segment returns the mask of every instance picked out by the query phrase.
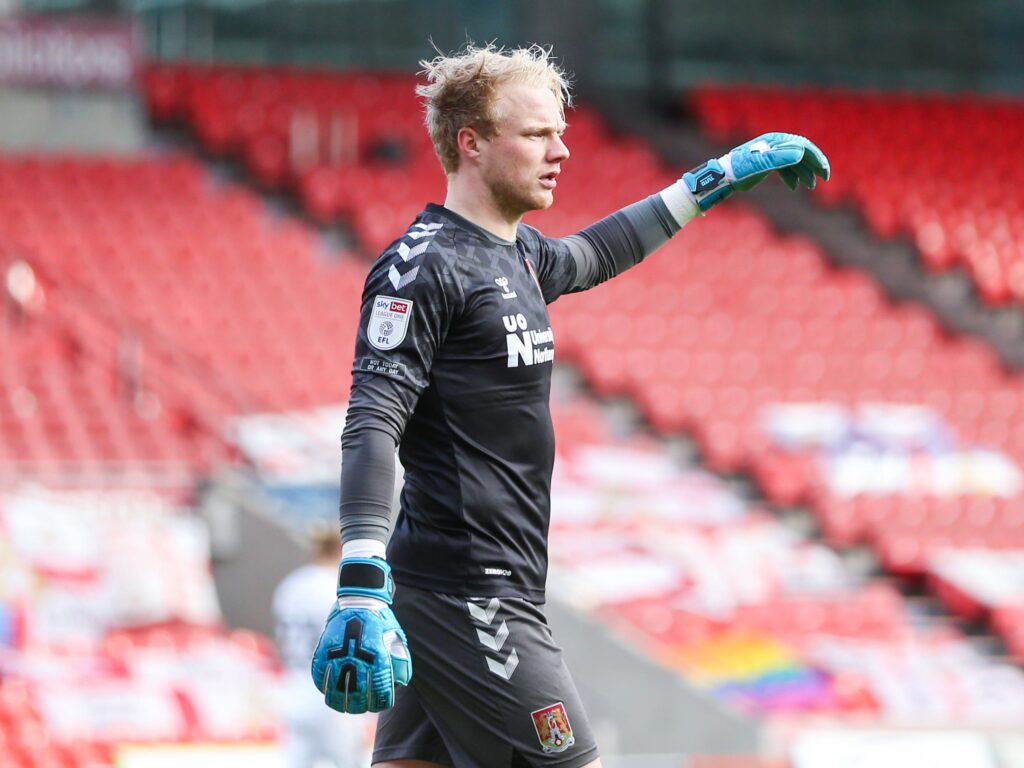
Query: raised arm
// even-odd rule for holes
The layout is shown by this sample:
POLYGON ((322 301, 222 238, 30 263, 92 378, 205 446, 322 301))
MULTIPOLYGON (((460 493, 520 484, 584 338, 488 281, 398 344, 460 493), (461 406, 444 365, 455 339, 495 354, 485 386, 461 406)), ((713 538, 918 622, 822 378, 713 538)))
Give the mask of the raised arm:
POLYGON ((577 233, 561 239, 575 262, 576 276, 569 292, 587 290, 634 266, 661 246, 692 218, 707 211, 736 191, 748 191, 776 171, 785 184, 795 191, 801 183, 813 189, 818 177, 827 180, 830 173, 828 159, 814 144, 804 137, 786 133, 768 133, 739 146, 720 158, 710 160, 683 174, 679 181, 658 193, 613 213, 577 233))

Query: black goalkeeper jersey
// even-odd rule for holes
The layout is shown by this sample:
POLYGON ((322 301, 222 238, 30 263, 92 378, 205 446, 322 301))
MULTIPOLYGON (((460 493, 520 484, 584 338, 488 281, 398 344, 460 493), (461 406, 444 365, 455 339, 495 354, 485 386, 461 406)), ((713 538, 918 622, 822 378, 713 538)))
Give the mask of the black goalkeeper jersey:
POLYGON ((530 226, 520 225, 515 243, 502 241, 441 206, 429 205, 406 232, 372 266, 365 285, 354 366, 353 393, 372 380, 379 408, 404 428, 398 453, 406 471, 398 519, 388 547, 388 556, 396 581, 429 590, 462 595, 515 596, 543 602, 547 565, 547 540, 554 447, 549 397, 555 342, 546 305, 573 287, 577 268, 565 241, 546 238, 530 226))

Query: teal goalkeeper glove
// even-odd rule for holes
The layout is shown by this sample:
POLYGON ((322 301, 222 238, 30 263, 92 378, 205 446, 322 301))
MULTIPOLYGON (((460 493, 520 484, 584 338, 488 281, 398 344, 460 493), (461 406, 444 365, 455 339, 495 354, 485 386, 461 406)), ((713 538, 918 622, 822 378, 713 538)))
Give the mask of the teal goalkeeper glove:
POLYGON ((784 183, 792 190, 796 190, 802 181, 811 190, 816 186, 816 176, 828 181, 830 170, 828 159, 810 140, 795 134, 773 132, 764 134, 735 148, 721 158, 711 160, 683 174, 682 180, 703 213, 732 194, 734 190, 747 191, 753 188, 773 172, 778 172, 784 183))
POLYGON ((312 660, 312 676, 327 705, 336 710, 349 713, 378 712, 393 706, 395 684, 407 686, 412 676, 412 664, 405 635, 390 607, 395 588, 388 563, 380 558, 346 558, 341 561, 337 593, 338 601, 327 619, 312 660))

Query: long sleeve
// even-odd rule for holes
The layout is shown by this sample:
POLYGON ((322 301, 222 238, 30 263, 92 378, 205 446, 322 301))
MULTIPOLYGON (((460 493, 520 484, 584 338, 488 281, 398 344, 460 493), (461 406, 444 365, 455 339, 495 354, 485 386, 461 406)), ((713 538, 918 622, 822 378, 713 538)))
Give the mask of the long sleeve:
POLYGON ((536 255, 538 279, 547 302, 552 302, 562 294, 588 290, 633 267, 663 245, 700 211, 679 183, 619 210, 576 233, 562 238, 548 238, 530 226, 521 226, 521 232, 533 241, 530 252, 536 255))
POLYGON ((395 450, 403 430, 408 410, 403 404, 402 392, 394 389, 397 385, 382 377, 367 377, 353 391, 342 439, 343 457, 339 513, 342 524, 342 540, 373 539, 386 543, 390 529, 392 504, 395 481, 395 450))
POLYGON ((656 194, 626 207, 598 221, 576 234, 563 238, 576 264, 576 278, 569 292, 587 290, 633 267, 669 240, 681 227, 671 214, 660 195, 656 194))
POLYGON ((460 289, 445 261, 431 247, 433 238, 442 225, 420 223, 374 264, 366 280, 354 358, 353 375, 346 425, 342 438, 342 461, 339 515, 343 542, 363 538, 387 542, 395 483, 395 451, 418 400, 429 383, 434 358, 461 303, 460 289))

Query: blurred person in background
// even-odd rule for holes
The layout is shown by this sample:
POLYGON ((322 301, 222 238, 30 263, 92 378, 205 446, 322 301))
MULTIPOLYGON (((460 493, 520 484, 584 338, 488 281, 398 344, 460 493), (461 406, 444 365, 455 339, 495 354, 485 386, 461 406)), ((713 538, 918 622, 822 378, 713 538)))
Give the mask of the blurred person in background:
POLYGON ((286 725, 287 768, 313 768, 326 764, 338 768, 364 768, 368 764, 364 747, 365 718, 344 717, 323 705, 322 698, 309 686, 309 665, 323 625, 323 615, 334 600, 341 545, 336 527, 329 524, 316 524, 309 530, 308 543, 311 561, 288 574, 275 589, 272 603, 277 644, 287 674, 283 712, 286 725))
POLYGON ((373 764, 389 768, 554 766, 569 768, 600 766, 597 747, 577 690, 544 617, 550 491, 555 446, 548 400, 555 343, 546 306, 563 294, 590 289, 640 262, 691 220, 736 191, 749 189, 776 171, 791 189, 829 176, 827 159, 808 139, 790 134, 768 133, 684 174, 678 182, 565 238, 549 238, 520 221, 525 213, 550 207, 568 149, 562 138, 569 95, 567 78, 541 46, 512 50, 468 45, 462 52, 423 63, 427 82, 417 89, 426 104, 426 123, 449 185, 444 205, 430 204, 375 263, 366 279, 343 448, 340 513, 343 547, 337 595, 311 666, 314 680, 329 707, 348 712, 379 711, 373 764), (390 531, 396 445, 406 473, 394 533, 390 531))
POLYGON ((44 292, 30 264, 23 260, 15 259, 7 267, 4 274, 4 295, 8 318, 12 325, 20 324, 29 318, 42 312, 45 302, 44 292))

